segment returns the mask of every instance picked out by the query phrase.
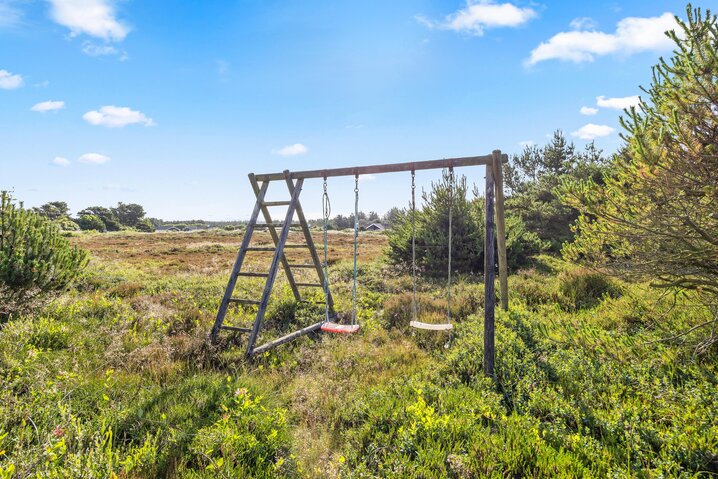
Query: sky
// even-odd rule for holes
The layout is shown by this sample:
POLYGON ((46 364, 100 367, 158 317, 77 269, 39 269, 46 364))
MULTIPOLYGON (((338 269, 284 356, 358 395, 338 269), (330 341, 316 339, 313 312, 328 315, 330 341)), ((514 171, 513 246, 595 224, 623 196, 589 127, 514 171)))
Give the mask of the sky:
MULTIPOLYGON (((0 0, 0 189, 9 190, 28 207, 59 199, 68 203, 73 213, 89 205, 111 206, 120 201, 143 204, 149 216, 167 219, 235 220, 248 218, 255 202, 246 174, 424 160, 489 154, 494 148, 513 155, 529 144, 543 145, 558 128, 580 148, 592 140, 609 154, 621 146, 619 117, 624 108, 636 104, 658 58, 670 54, 673 44, 662 32, 676 27, 674 15, 685 17, 685 3, 662 0, 645 1, 399 0, 386 1, 310 0, 167 1, 113 0, 0 0)), ((361 177, 360 210, 384 212, 394 205, 405 206, 410 198, 409 173, 361 177)), ((329 180, 333 214, 353 210, 353 178, 329 180)), ((308 180, 300 198, 307 217, 321 216, 321 180, 308 180)), ((439 171, 417 172, 418 187, 426 188, 441 175, 439 171)), ((483 167, 461 169, 471 183, 483 185, 483 167)), ((270 185, 271 199, 287 199, 286 186, 280 183, 270 185)), ((694 4, 715 9, 718 0, 694 4)))

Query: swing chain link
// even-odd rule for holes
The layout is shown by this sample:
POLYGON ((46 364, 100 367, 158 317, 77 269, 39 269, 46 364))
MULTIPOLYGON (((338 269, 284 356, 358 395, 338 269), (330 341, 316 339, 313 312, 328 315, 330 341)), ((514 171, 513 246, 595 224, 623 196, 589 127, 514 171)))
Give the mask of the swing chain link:
POLYGON ((451 320, 451 287, 452 255, 452 229, 454 193, 455 185, 455 179, 453 166, 449 166, 449 200, 448 223, 448 250, 447 283, 447 316, 449 323, 451 320))
POLYGON ((323 283, 325 299, 325 321, 329 322, 329 282, 328 259, 328 227, 331 211, 331 207, 327 187, 327 177, 325 176, 323 180, 323 187, 322 210, 324 222, 323 234, 324 248, 324 285, 323 283))
POLYGON ((354 190, 355 194, 354 228, 354 235, 353 278, 352 301, 352 325, 357 325, 357 251, 358 229, 358 217, 359 211, 358 207, 359 201, 359 175, 355 173, 355 186, 354 190))
POLYGON ((411 219, 412 257, 412 273, 413 289, 412 312, 412 319, 417 322, 417 289, 416 266, 416 255, 415 232, 415 221, 416 207, 415 192, 416 188, 415 179, 415 170, 411 170, 411 208, 412 212, 411 219))

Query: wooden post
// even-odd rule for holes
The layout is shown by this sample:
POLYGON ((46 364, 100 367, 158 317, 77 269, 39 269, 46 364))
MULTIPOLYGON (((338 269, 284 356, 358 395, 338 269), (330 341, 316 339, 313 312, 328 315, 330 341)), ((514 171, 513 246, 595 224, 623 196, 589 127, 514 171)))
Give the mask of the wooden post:
POLYGON ((496 200, 496 220, 498 251, 499 278, 500 286, 500 296, 501 306, 504 311, 508 311, 508 291, 506 239, 506 235, 504 205, 503 178, 501 155, 500 150, 494 150, 492 154, 493 158, 493 172, 495 180, 496 200))
POLYGON ((484 255, 485 304, 484 331, 484 350, 483 367, 485 375, 492 377, 494 376, 494 363, 495 355, 494 342, 495 320, 495 299, 494 284, 495 280, 494 219, 494 192, 495 194, 493 169, 491 165, 486 165, 486 172, 485 197, 485 232, 484 255))

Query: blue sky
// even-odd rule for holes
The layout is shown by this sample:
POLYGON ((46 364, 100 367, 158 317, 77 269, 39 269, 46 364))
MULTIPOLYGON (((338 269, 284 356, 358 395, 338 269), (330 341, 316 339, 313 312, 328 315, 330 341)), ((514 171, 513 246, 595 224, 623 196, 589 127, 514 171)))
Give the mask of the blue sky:
MULTIPOLYGON (((0 0, 0 189, 11 189, 28 207, 54 200, 67 200, 73 212, 90 205, 114 205, 117 201, 141 203, 150 215, 167 219, 245 219, 252 210, 253 200, 246 173, 386 163, 485 154, 496 148, 508 153, 520 152, 522 142, 543 144, 554 129, 561 129, 580 147, 592 139, 609 153, 620 145, 618 120, 622 107, 635 103, 641 85, 649 84, 652 65, 672 48, 661 32, 673 25, 672 14, 685 15, 684 3, 662 0, 613 2, 466 0, 319 1, 267 0, 188 2, 89 0, 0 0)), ((405 205, 410 194, 408 173, 362 179, 360 208, 382 212, 394 205, 405 205)), ((352 179, 330 181, 334 213, 353 209, 352 179)), ((319 216, 321 185, 316 181, 307 183, 301 199, 308 216, 319 216)), ((464 170, 471 182, 483 183, 482 168, 464 170)), ((427 186, 440 172, 418 173, 419 185, 427 186)), ((270 194, 278 199, 286 194, 279 184, 270 194)), ((695 6, 715 7, 714 1, 695 6)))

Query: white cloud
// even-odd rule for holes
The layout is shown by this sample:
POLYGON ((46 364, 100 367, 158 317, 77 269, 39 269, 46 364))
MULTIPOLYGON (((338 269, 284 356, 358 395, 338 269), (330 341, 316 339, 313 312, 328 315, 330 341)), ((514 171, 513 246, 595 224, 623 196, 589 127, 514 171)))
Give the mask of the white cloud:
MULTIPOLYGON (((673 14, 667 12, 660 16, 647 18, 635 17, 628 17, 618 21, 615 33, 608 33, 596 31, 578 30, 558 33, 534 49, 526 63, 530 67, 542 61, 556 59, 578 63, 592 61, 598 56, 613 54, 619 54, 628 55, 646 51, 669 51, 673 46, 673 42, 663 33, 669 30, 677 30, 677 24, 673 14)), ((572 22, 572 26, 586 28, 580 23, 572 22)))
POLYGON ((308 152, 308 148, 305 145, 298 143, 286 146, 278 150, 273 150, 273 153, 282 156, 293 156, 300 155, 304 154, 308 152))
POLYGON ((70 161, 66 158, 62 157, 55 157, 52 161, 51 163, 56 166, 65 167, 69 166, 70 165, 70 161))
POLYGON ((596 108, 584 106, 583 106, 580 109, 580 114, 582 115, 591 116, 596 114, 600 111, 596 108))
POLYGON ((586 140, 592 140, 597 138, 609 136, 611 134, 616 130, 610 126, 604 125, 599 125, 590 123, 583 126, 576 131, 572 133, 572 135, 581 139, 586 140))
POLYGON ((22 11, 12 5, 14 2, 10 0, 0 0, 0 28, 13 27, 17 25, 21 22, 22 15, 22 11))
POLYGON ((596 99, 598 107, 620 110, 628 109, 632 106, 638 106, 640 103, 640 97, 636 95, 634 96, 623 97, 617 98, 607 98, 603 96, 598 96, 596 99))
POLYGON ((105 155, 100 154, 96 153, 87 153, 80 156, 78 160, 81 163, 100 165, 108 162, 112 159, 105 155))
POLYGON ((120 107, 112 105, 100 107, 99 111, 89 111, 82 116, 87 122, 93 125, 100 125, 110 127, 122 127, 133 124, 143 124, 146 126, 156 126, 155 122, 140 111, 133 110, 127 107, 120 107))
POLYGON ((51 17, 57 23, 70 29, 71 36, 85 34, 108 41, 122 41, 131 30, 127 25, 116 19, 115 0, 49 0, 51 4, 51 17))
POLYGON ((13 74, 4 69, 0 71, 0 89, 8 89, 6 90, 14 89, 20 87, 23 83, 23 79, 21 75, 17 74, 13 74))
POLYGON ((450 15, 446 16, 444 20, 439 22, 434 22, 422 16, 415 17, 418 22, 429 28, 437 28, 469 33, 480 37, 486 28, 517 27, 524 24, 537 15, 536 11, 530 8, 522 8, 509 3, 497 3, 493 0, 467 0, 466 7, 450 15))
POLYGON ((65 106, 64 101, 55 101, 49 100, 51 101, 47 101, 38 103, 31 107, 30 111, 41 112, 56 111, 64 108, 65 106))
POLYGON ((83 45, 82 52, 90 56, 95 56, 116 55, 120 52, 114 47, 110 45, 98 45, 91 42, 84 42, 83 45))
POLYGON ((597 28, 597 24, 592 18, 588 17, 580 17, 573 19, 570 23, 570 27, 575 30, 593 30, 597 28))
POLYGON ((523 140, 525 141, 520 141, 519 144, 522 148, 530 147, 534 146, 535 142, 532 140, 523 140))

